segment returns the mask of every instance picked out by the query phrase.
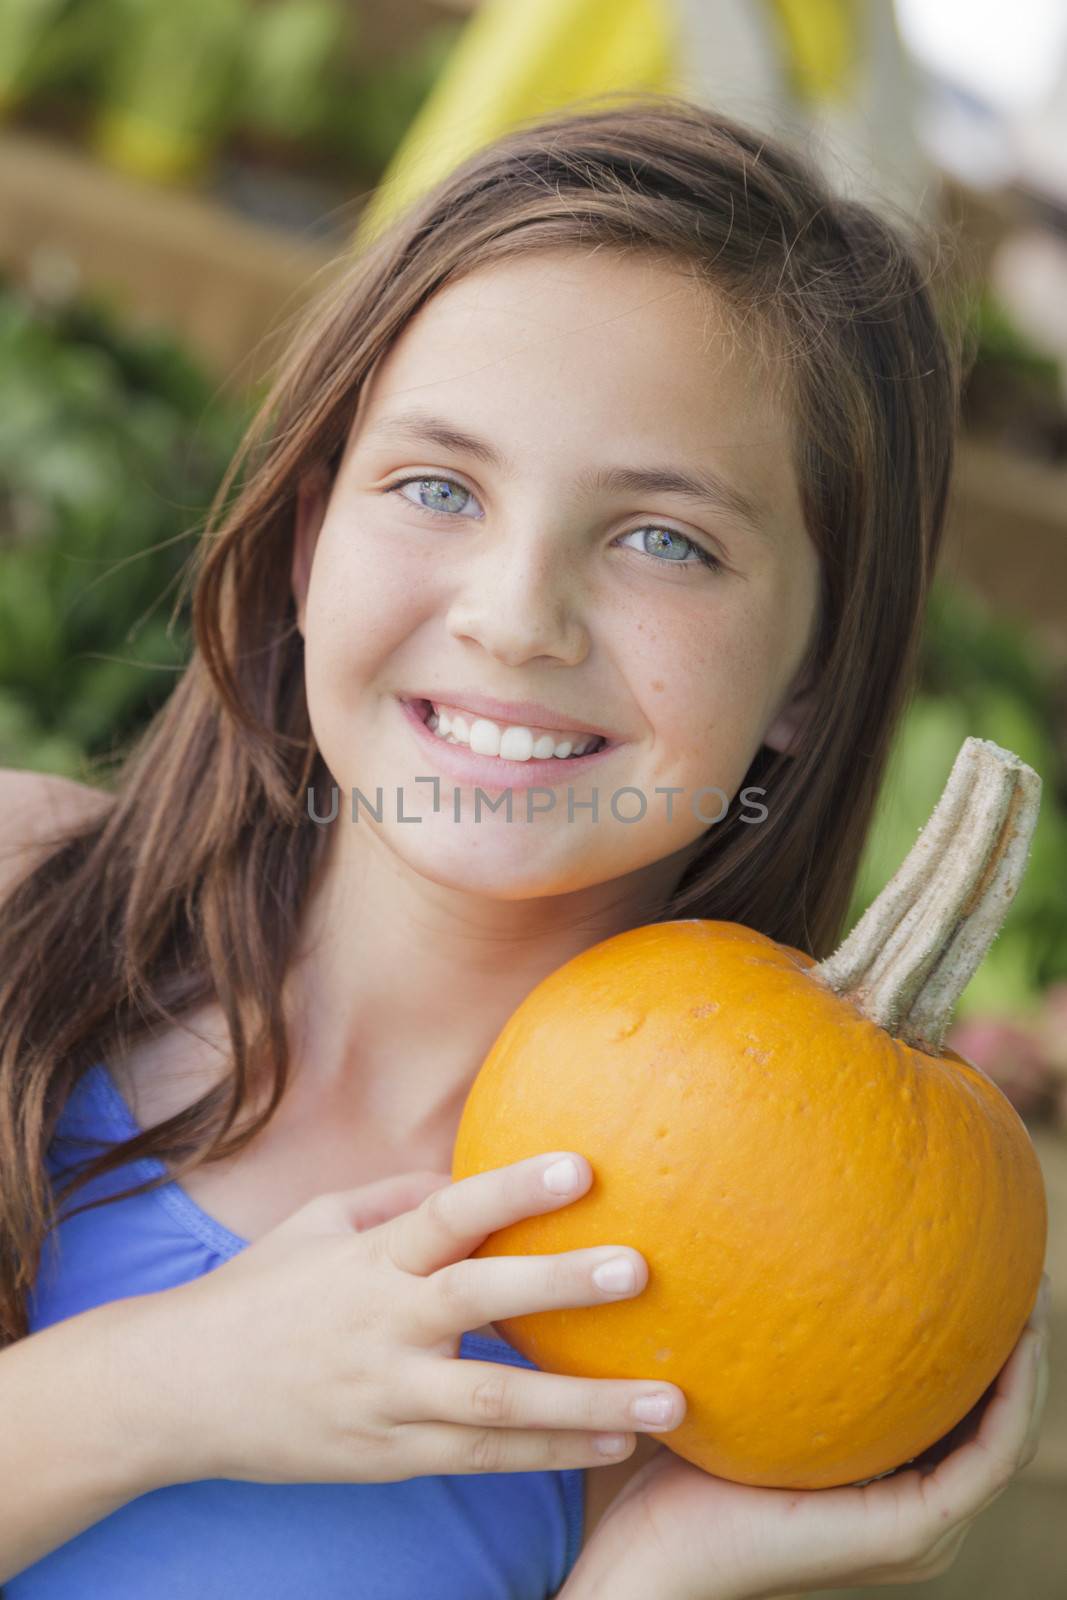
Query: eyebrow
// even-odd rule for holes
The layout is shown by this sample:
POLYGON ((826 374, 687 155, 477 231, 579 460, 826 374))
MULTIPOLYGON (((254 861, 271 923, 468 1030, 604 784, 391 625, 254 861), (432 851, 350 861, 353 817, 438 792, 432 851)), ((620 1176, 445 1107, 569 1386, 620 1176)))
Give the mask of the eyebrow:
MULTIPOLYGON (((616 466, 582 471, 578 479, 579 492, 669 493, 724 512, 767 541, 770 536, 763 509, 710 469, 616 466)), ((398 435, 414 442, 430 442, 450 451, 466 454, 507 474, 514 474, 514 466, 495 446, 433 415, 416 409, 381 417, 365 430, 364 439, 398 435)))

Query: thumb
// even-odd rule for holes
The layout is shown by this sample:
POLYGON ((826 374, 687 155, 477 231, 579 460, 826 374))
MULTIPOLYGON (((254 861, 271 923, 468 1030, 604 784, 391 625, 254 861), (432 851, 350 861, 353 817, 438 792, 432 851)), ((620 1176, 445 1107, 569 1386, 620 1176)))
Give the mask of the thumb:
POLYGON ((374 1228, 400 1214, 416 1208, 433 1192, 451 1183, 451 1174, 425 1170, 419 1170, 390 1176, 359 1187, 338 1196, 343 1219, 353 1231, 362 1232, 374 1228))

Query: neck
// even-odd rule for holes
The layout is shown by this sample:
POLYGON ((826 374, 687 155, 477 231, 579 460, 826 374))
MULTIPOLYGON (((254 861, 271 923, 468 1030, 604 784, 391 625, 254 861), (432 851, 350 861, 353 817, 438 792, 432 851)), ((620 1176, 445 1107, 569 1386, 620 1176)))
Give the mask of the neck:
POLYGON ((413 871, 369 831, 339 830, 306 905, 296 957, 286 980, 285 1004, 291 1025, 295 1071, 316 1101, 328 1099, 397 1136, 418 1137, 437 1124, 457 1117, 478 1069, 510 1014, 539 981, 579 952, 608 937, 654 919, 698 844, 632 876, 577 891, 510 901, 454 889, 413 871))

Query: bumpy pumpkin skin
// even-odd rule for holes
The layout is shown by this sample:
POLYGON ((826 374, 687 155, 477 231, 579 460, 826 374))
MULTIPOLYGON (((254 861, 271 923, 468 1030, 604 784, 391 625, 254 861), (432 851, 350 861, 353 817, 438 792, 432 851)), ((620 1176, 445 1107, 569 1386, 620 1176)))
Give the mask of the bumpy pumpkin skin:
POLYGON ((1034 1303, 1044 1262, 1048 1216, 1041 1170, 1024 1123, 994 1083, 951 1049, 934 1058, 899 1042, 805 972, 814 959, 738 924, 691 919, 647 926, 607 939, 567 963, 534 988, 505 1025, 471 1088, 454 1148, 452 1180, 542 1153, 572 1149, 588 1157, 595 1177, 586 1196, 492 1234, 474 1255, 543 1254, 617 1242, 638 1249, 649 1264, 648 1287, 628 1301, 537 1312, 496 1322, 503 1335, 543 1370, 591 1377, 669 1380, 688 1397, 685 1422, 657 1439, 709 1473, 750 1485, 819 1489, 874 1478, 910 1460, 949 1431, 979 1399, 1009 1356, 1034 1303))

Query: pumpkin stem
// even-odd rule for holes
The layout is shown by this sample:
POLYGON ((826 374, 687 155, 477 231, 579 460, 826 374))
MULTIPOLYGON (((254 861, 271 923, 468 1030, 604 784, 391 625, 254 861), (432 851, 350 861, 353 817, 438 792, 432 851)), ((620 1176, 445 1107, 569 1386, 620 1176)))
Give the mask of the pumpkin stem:
POLYGON ((870 1019, 907 1044, 937 1056, 957 1001, 999 930, 1022 878, 1040 806, 1041 778, 1021 758, 989 741, 970 737, 962 745, 937 806, 896 874, 834 953, 807 973, 856 1005, 870 1019))

